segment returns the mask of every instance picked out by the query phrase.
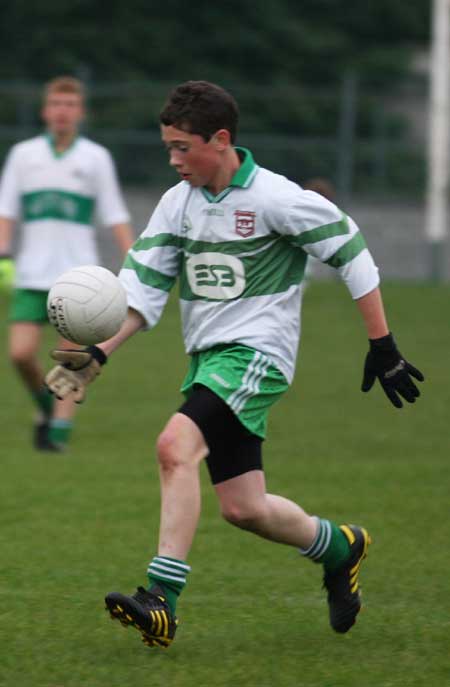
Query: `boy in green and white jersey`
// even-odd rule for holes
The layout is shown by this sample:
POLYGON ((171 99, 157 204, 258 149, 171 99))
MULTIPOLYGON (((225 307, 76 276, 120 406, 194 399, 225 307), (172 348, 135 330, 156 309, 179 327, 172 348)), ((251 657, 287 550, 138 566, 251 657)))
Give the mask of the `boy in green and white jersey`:
POLYGON ((167 191, 154 211, 147 228, 129 252, 120 276, 127 289, 130 305, 143 315, 148 325, 152 326, 159 318, 170 288, 178 277, 184 338, 188 353, 207 350, 216 345, 237 342, 266 354, 290 383, 293 377, 299 337, 301 288, 308 253, 335 267, 347 284, 353 298, 357 299, 379 286, 378 270, 354 221, 316 193, 300 190, 299 186, 282 176, 258 167, 249 150, 234 147, 240 166, 226 189, 215 197, 202 187, 195 187, 184 181, 167 191))
POLYGON ((337 269, 359 307, 371 343, 365 364, 362 391, 369 391, 377 377, 394 406, 402 407, 401 397, 412 404, 420 394, 411 377, 422 380, 424 376, 401 357, 387 325, 378 284, 378 271, 355 223, 328 200, 256 165, 249 150, 234 146, 238 116, 237 106, 231 95, 212 83, 195 81, 180 85, 171 94, 160 116, 162 138, 182 181, 163 196, 146 229, 129 252, 120 275, 128 295, 130 310, 121 331, 109 341, 82 351, 54 351, 52 355, 59 363, 46 378, 52 392, 82 401, 86 387, 100 371, 108 356, 136 331, 156 325, 171 289, 178 278, 184 339, 192 361, 182 387, 187 400, 171 418, 157 440, 162 502, 158 551, 148 566, 149 589, 140 588, 132 597, 114 591, 104 599, 112 617, 137 628, 148 646, 169 646, 176 632, 175 606, 191 568, 186 562, 200 515, 199 463, 205 458, 224 519, 269 540, 297 547, 303 555, 323 565, 331 625, 336 632, 345 633, 351 628, 361 607, 357 576, 371 540, 365 529, 354 525, 336 525, 333 521, 309 515, 294 502, 266 491, 261 452, 269 407, 284 393, 293 377, 300 331, 301 284, 308 253, 337 269))
POLYGON ((99 263, 94 226, 94 218, 110 228, 121 252, 125 255, 133 240, 128 213, 123 200, 111 155, 104 147, 78 135, 78 128, 84 116, 84 95, 82 83, 70 77, 59 77, 48 84, 45 90, 42 114, 48 133, 16 144, 11 150, 5 163, 0 183, 0 275, 11 276, 13 261, 11 256, 12 230, 16 222, 21 224, 21 238, 15 261, 15 277, 10 316, 9 350, 11 359, 37 404, 39 413, 35 428, 34 441, 36 448, 43 450, 58 450, 66 444, 71 428, 74 405, 71 400, 54 404, 44 385, 43 375, 37 356, 42 326, 47 321, 46 302, 48 291, 59 275, 76 266, 99 263))

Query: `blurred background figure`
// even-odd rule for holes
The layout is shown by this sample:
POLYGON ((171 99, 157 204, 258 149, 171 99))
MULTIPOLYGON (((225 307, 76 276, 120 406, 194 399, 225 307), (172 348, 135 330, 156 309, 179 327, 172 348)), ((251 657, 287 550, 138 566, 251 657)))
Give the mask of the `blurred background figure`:
MULTIPOLYGON (((72 402, 55 400, 46 389, 38 356, 43 324, 47 322, 46 302, 49 289, 58 276, 76 266, 99 263, 94 230, 95 216, 104 225, 111 228, 113 238, 122 254, 126 253, 133 241, 133 233, 129 223, 129 215, 122 196, 111 155, 106 148, 80 135, 79 129, 85 115, 85 92, 82 82, 72 77, 62 76, 52 80, 45 86, 41 114, 46 129, 45 133, 14 145, 7 156, 0 183, 0 283, 7 287, 13 277, 13 229, 15 224, 21 224, 20 243, 15 255, 15 276, 9 316, 9 357, 34 400, 37 410, 33 433, 34 447, 40 450, 59 451, 66 446, 71 431, 74 406, 72 402)), ((58 345, 73 348, 73 343, 62 340, 58 345)))
MULTIPOLYGON (((232 0, 223 7, 200 1, 198 21, 193 24, 190 4, 180 0, 158 5, 157 11, 146 5, 136 11, 125 3, 112 6, 101 40, 93 39, 104 19, 100 5, 73 4, 62 17, 49 0, 40 3, 40 20, 27 4, 4 0, 5 13, 3 46, 9 57, 0 80, 2 111, 0 125, 0 160, 15 141, 36 135, 39 86, 56 69, 80 76, 89 86, 89 119, 83 130, 111 151, 124 181, 126 198, 136 225, 144 226, 163 189, 173 182, 172 172, 168 168, 157 125, 160 106, 169 87, 187 79, 207 79, 228 85, 239 100, 245 124, 238 134, 237 143, 250 146, 260 163, 301 184, 308 178, 332 179, 340 208, 349 210, 363 228, 386 279, 424 280, 431 276, 424 225, 424 192, 427 176, 427 126, 430 65, 430 18, 432 2, 417 0, 413 3, 385 2, 352 5, 351 22, 342 13, 341 3, 333 3, 325 14, 317 2, 293 3, 287 0, 267 4, 262 14, 253 3, 234 3, 243 26, 254 28, 245 42, 225 30, 217 47, 217 25, 228 26, 232 0), (172 48, 182 40, 187 26, 195 49, 184 53, 181 61, 172 48), (57 35, 59 39, 50 42, 42 38, 41 27, 57 35), (15 39, 20 34, 27 50, 15 39)), ((447 239, 441 252, 446 280, 450 279, 450 243, 447 239)), ((105 265, 118 264, 100 244, 105 265)), ((328 280, 332 274, 325 267, 317 275, 328 280)))
POLYGON ((320 194, 328 200, 334 203, 336 202, 336 190, 334 186, 331 181, 323 177, 313 177, 304 182, 303 187, 306 190, 310 190, 320 194))

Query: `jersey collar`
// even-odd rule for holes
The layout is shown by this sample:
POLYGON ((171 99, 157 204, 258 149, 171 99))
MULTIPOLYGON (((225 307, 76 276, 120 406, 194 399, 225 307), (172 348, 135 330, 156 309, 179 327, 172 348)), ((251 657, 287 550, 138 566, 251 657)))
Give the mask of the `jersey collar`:
POLYGON ((230 186, 235 187, 248 188, 252 182, 258 169, 259 169, 254 160, 251 152, 247 148, 236 146, 235 148, 241 161, 241 165, 234 175, 230 183, 230 186))
POLYGON ((74 137, 70 145, 65 150, 61 152, 57 151, 54 142, 54 137, 48 132, 44 135, 49 145, 53 155, 57 159, 61 158, 74 148, 79 138, 78 134, 74 137))
POLYGON ((250 151, 244 147, 236 146, 235 149, 241 161, 241 165, 235 173, 232 178, 229 186, 224 189, 216 196, 212 194, 204 187, 201 188, 202 193, 209 202, 219 202, 235 188, 248 188, 253 181, 259 168, 257 164, 256 164, 250 151))

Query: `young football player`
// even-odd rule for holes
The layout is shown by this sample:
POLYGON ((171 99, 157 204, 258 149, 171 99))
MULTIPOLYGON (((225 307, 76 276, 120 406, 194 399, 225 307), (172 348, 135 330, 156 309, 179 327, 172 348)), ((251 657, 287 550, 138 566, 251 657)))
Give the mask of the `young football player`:
POLYGON ((420 394, 411 377, 423 381, 423 375, 402 357, 388 328, 381 299, 377 269, 355 222, 327 199, 257 165, 249 150, 234 145, 239 112, 233 96, 215 84, 191 80, 173 90, 160 116, 162 139, 181 181, 162 196, 145 231, 130 250, 120 275, 129 298, 129 315, 121 331, 109 341, 81 351, 54 351, 52 355, 60 363, 47 376, 48 387, 58 396, 83 400, 87 383, 92 382, 111 353, 137 331, 156 325, 173 284, 179 280, 183 334, 191 363, 181 388, 187 399, 168 421, 157 441, 162 500, 158 550, 148 566, 148 588, 141 587, 131 596, 112 591, 105 598, 111 616, 138 629, 148 646, 169 646, 177 632, 176 603, 191 570, 187 560, 200 515, 199 464, 205 459, 225 520, 269 540, 298 548, 302 555, 323 566, 331 627, 342 634, 351 628, 361 607, 358 574, 371 540, 365 528, 351 524, 337 525, 333 520, 308 514, 296 503, 267 491, 261 455, 269 407, 283 395, 293 378, 300 332, 301 285, 308 253, 336 268, 358 306, 369 340, 362 389, 369 392, 377 377, 393 406, 402 408, 402 398, 412 404, 420 394))
MULTIPOLYGON (((11 279, 13 262, 12 251, 12 231, 16 222, 21 224, 20 244, 14 259, 16 276, 9 319, 9 356, 38 408, 34 431, 34 446, 40 450, 58 451, 66 445, 71 430, 74 405, 72 400, 54 401, 44 384, 43 372, 37 357, 43 324, 47 321, 46 303, 48 291, 58 276, 70 268, 86 264, 99 264, 95 238, 94 217, 112 230, 112 234, 122 254, 126 254, 133 241, 128 212, 123 201, 111 155, 104 147, 80 135, 79 128, 85 115, 85 97, 83 84, 75 78, 63 76, 54 79, 45 86, 42 109, 42 118, 46 126, 46 133, 17 144, 12 148, 5 163, 0 183, 0 283, 11 279)), ((61 341, 61 348, 69 344, 61 341)))

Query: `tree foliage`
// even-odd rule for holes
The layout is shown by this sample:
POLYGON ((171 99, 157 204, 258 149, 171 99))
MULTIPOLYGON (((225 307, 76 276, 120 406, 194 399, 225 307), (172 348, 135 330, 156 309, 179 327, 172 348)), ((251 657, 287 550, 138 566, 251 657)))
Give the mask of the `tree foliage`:
POLYGON ((311 84, 324 86, 336 80, 343 70, 355 68, 373 83, 393 83, 403 72, 413 50, 427 42, 429 31, 429 0, 415 0, 412 4, 401 0, 315 0, 225 0, 219 3, 208 0, 166 0, 162 3, 154 0, 110 0, 109 4, 96 0, 41 0, 38 4, 23 0, 2 0, 0 12, 0 33, 3 58, 0 65, 0 79, 45 80, 58 73, 88 71, 95 82, 150 79, 176 82, 191 78, 203 78, 227 84, 239 83, 260 84, 266 86, 311 84))

